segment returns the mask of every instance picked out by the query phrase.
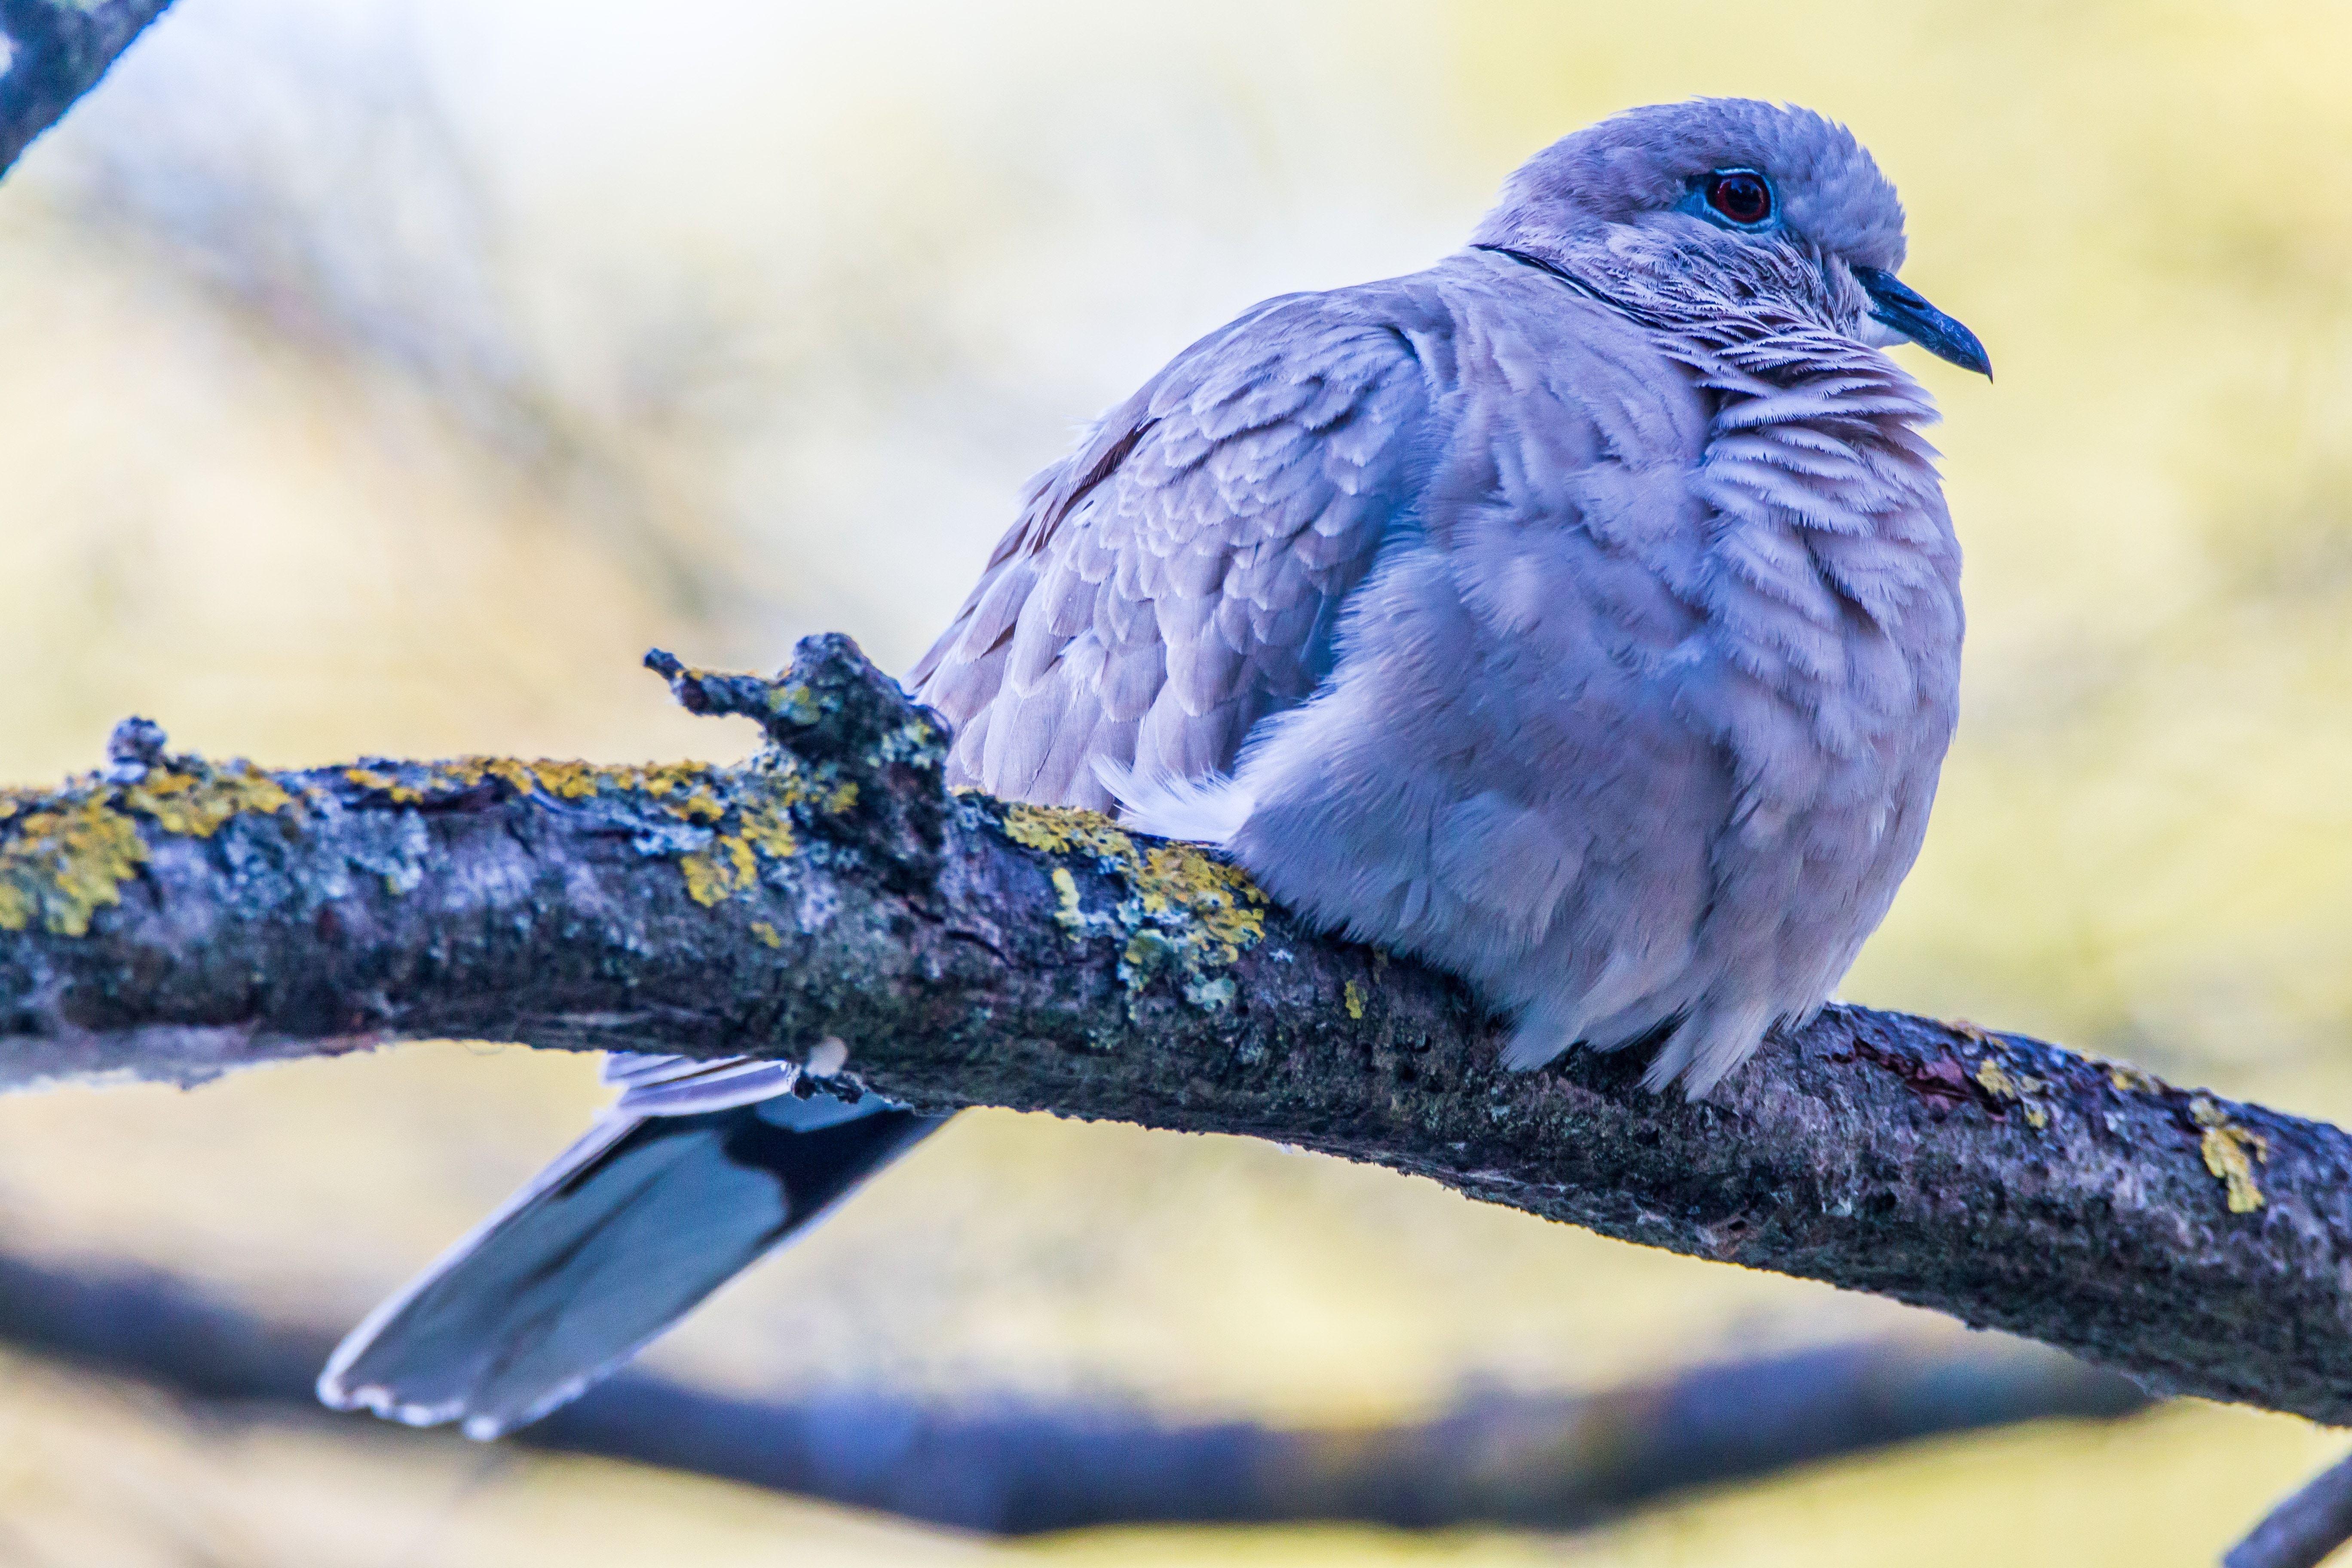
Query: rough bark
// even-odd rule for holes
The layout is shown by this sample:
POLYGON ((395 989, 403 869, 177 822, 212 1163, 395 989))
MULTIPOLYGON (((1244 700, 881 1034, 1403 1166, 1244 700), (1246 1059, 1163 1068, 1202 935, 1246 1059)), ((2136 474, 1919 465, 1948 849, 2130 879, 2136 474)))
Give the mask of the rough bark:
MULTIPOLYGON (((1658 1381, 1576 1395, 1475 1394, 1433 1420, 1381 1427, 1281 1428, 1244 1422, 1171 1426, 1139 1411, 1001 1402, 950 1408, 870 1390, 787 1401, 732 1397, 625 1372, 508 1440, 527 1447, 655 1465, 964 1529, 1018 1535, 1109 1524, 1349 1521, 1414 1528, 1494 1524, 1557 1529, 1589 1525, 1666 1495, 1927 1436, 2032 1419, 2114 1419, 2147 1403, 2127 1381, 2036 1346, 1990 1337, 1953 1343, 1866 1342, 1687 1369, 1658 1381)), ((0 1342, 205 1404, 268 1416, 321 1419, 311 1388, 337 1331, 263 1321, 167 1275, 115 1265, 66 1268, 0 1255, 0 1342)))
POLYGON ((2074 1351, 2147 1385, 2352 1423, 2352 1141, 2336 1128, 2179 1088, 2026 1037, 1843 1005, 1767 1047, 1705 1104, 1641 1091, 1638 1059, 1583 1055, 1525 1077, 1495 1067, 1497 1028, 1444 976, 1309 931, 1202 852, 1128 835, 1090 814, 1008 805, 941 788, 942 729, 838 637, 809 639, 783 678, 705 677, 654 656, 689 708, 756 717, 769 743, 749 765, 614 767, 484 759, 276 773, 163 754, 159 730, 126 721, 101 773, 0 802, 0 1083, 122 1074, 190 1081, 247 1063, 430 1037, 489 1037, 562 1048, 838 1058, 866 1086, 935 1111, 980 1103, 1267 1138, 1430 1177, 1467 1194, 1633 1241, 1884 1294, 2074 1351))
POLYGON ((11 168, 25 148, 96 84, 141 32, 168 7, 169 0, 0 0, 0 174, 11 168))

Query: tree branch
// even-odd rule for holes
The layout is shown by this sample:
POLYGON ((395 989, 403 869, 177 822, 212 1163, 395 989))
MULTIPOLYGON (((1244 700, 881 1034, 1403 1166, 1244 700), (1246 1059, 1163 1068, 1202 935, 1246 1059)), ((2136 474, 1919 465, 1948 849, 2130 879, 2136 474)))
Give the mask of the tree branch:
MULTIPOLYGON (((1762 1475, 1924 1436, 2041 1418, 2115 1419, 2147 1404, 2127 1380, 2017 1341, 1971 1340, 1956 1346, 1869 1341, 1685 1370, 1664 1380, 1579 1395, 1474 1394, 1431 1421, 1380 1428, 1275 1428, 1244 1422, 1169 1426, 1139 1412, 1013 1405, 959 1413, 876 1392, 785 1402, 730 1397, 625 1372, 508 1440, 526 1447, 651 1464, 965 1529, 1019 1535, 1110 1524, 1342 1520, 1412 1528, 1490 1524, 1557 1529, 1586 1526, 1676 1491, 1762 1475)), ((168 1275, 115 1266, 65 1270, 0 1254, 0 1342, 108 1375, 138 1379, 183 1397, 320 1417, 311 1388, 335 1332, 261 1321, 168 1275)))
POLYGON ((26 146, 95 85, 140 33, 169 6, 169 0, 0 0, 0 174, 11 168, 26 146))
POLYGON ((2183 1089, 2031 1039, 1842 1005, 1765 1049, 1706 1104, 1643 1093, 1631 1052, 1515 1076, 1495 1067, 1497 1029, 1444 976, 1311 931, 1203 852, 1128 835, 1091 814, 1010 805, 940 787, 943 729, 838 637, 808 639, 786 678, 709 677, 655 659, 689 708, 755 717, 770 742, 751 764, 624 767, 482 759, 274 773, 163 754, 153 725, 122 725, 105 769, 55 792, 0 798, 0 1083, 121 1075, 193 1081, 250 1062, 436 1036, 518 1039, 540 1047, 798 1058, 833 1040, 864 1084, 932 1110, 984 1104, 1269 1138, 1431 1177, 1467 1194, 1633 1241, 1876 1292, 2066 1348, 2165 1390, 2352 1422, 2352 1140, 2335 1128, 2183 1089))
POLYGON ((2222 1568, 2315 1568, 2352 1536, 2352 1457, 2348 1457, 2321 1473, 2278 1505, 2223 1557, 2222 1568))

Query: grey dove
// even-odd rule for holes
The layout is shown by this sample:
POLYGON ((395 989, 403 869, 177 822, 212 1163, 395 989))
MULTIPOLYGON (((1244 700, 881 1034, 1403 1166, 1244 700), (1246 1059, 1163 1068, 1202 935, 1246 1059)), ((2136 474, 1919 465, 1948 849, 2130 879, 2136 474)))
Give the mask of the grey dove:
MULTIPOLYGON (((1409 277, 1265 301, 1186 349, 1037 479, 966 605, 909 677, 918 696, 954 724, 950 780, 1016 800, 1115 809, 1136 828, 1220 846, 1276 899, 1328 926, 1454 971, 1514 1026, 1502 1059, 1533 1070, 1574 1047, 1653 1048, 1646 1082, 1701 1096, 1751 1053, 1769 1028, 1818 1010, 1884 914, 1919 848, 1955 717, 1962 629, 1958 552, 1927 442, 1930 397, 1881 350, 1904 341, 1990 375, 1977 339, 1895 279, 1906 247, 1897 194, 1848 131, 1811 112, 1748 100, 1700 100, 1627 111, 1559 141, 1515 173, 1467 248, 1409 277)), ((939 1124, 897 1105, 819 1092, 790 1063, 614 1058, 623 1097, 584 1140, 347 1339, 320 1379, 327 1402, 495 1436, 567 1400, 939 1124)))

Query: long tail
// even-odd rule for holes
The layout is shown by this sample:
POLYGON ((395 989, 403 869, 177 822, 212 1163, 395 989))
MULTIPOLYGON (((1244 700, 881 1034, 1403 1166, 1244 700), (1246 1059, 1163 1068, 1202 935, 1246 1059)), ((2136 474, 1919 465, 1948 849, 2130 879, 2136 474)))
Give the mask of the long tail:
POLYGON ((629 1086, 621 1101, 571 1149, 343 1340, 319 1379, 320 1398, 335 1408, 362 1408, 414 1426, 459 1421, 467 1436, 489 1439, 546 1415, 615 1368, 740 1271, 807 1226, 832 1204, 944 1122, 869 1095, 856 1101, 790 1093, 796 1073, 783 1064, 676 1064, 675 1058, 616 1058, 606 1075, 629 1086))

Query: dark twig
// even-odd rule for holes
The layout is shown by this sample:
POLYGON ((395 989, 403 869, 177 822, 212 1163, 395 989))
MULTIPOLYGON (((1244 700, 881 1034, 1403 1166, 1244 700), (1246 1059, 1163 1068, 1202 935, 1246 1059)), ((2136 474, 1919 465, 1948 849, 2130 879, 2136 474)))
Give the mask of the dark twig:
MULTIPOLYGON (((2106 1419, 2137 1412, 2147 1400, 2126 1381, 2027 1343, 1990 1338, 1952 1345, 1869 1342, 1692 1369, 1660 1381, 1586 1395, 1477 1394, 1431 1422, 1378 1428, 1277 1429, 1240 1422, 1171 1427, 1139 1413, 1000 1405, 987 1413, 952 1412, 877 1393, 785 1402, 730 1398, 628 1373, 509 1439, 526 1447, 631 1460, 971 1529, 1021 1534, 1111 1523, 1345 1520, 1411 1527, 1496 1523, 1557 1528, 1590 1524, 1666 1494, 1937 1434, 2046 1418, 2106 1419)), ((184 1397, 318 1416, 310 1387, 333 1333, 265 1323, 164 1274, 117 1266, 68 1270, 0 1255, 0 1342, 110 1375, 141 1380, 184 1397)))
POLYGON ((95 85, 142 31, 166 9, 171 0, 100 0, 95 5, 68 0, 0 0, 0 35, 5 38, 5 71, 0 71, 0 174, 12 167, 26 147, 95 85))
POLYGON ((2348 1457, 2322 1472, 2276 1507, 2223 1558, 2223 1568, 2315 1568, 2347 1540, 2352 1540, 2352 1457, 2348 1457))
POLYGON ((677 671, 714 709, 754 711, 771 744, 749 765, 619 768, 488 759, 266 773, 127 746, 110 775, 0 798, 0 1083, 107 1073, 192 1080, 247 1063, 421 1037, 496 1037, 561 1048, 796 1056, 830 1036, 870 1086, 934 1111, 982 1103, 1271 1138, 1432 1177, 1465 1193, 1634 1241, 1878 1292, 2071 1349, 2151 1386, 2352 1422, 2352 1140, 2335 1128, 2176 1088, 2032 1040, 1860 1008, 1832 1007, 1696 1105, 1639 1089, 1639 1061, 1578 1054, 1537 1075, 1498 1071, 1496 1026, 1444 977, 1307 930, 1204 853, 1129 837, 1098 817, 950 795, 941 785, 942 730, 838 637, 809 639, 787 677, 751 685, 677 671))

